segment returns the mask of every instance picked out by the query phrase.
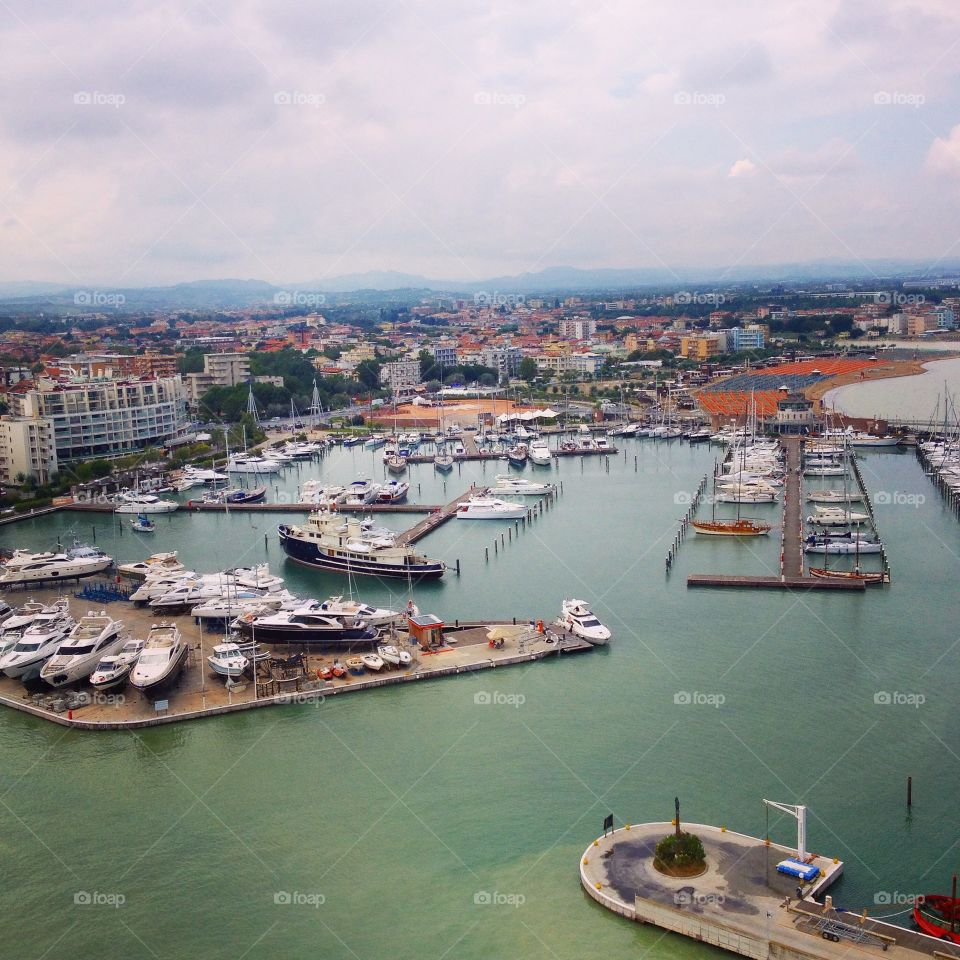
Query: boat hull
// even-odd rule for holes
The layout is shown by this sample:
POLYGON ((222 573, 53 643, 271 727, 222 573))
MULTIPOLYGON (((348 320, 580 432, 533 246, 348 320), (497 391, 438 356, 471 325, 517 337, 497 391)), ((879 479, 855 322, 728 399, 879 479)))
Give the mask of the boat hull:
POLYGON ((46 570, 11 572, 9 576, 0 576, 0 588, 16 585, 27 584, 37 584, 61 581, 77 580, 103 572, 112 566, 113 560, 105 557, 101 560, 91 561, 80 568, 66 570, 62 572, 46 570))
POLYGON ((281 546, 288 557, 301 564, 325 571, 342 574, 378 576, 396 578, 442 578, 446 568, 442 561, 429 561, 422 563, 390 563, 376 560, 371 557, 344 556, 342 551, 335 557, 322 552, 316 544, 287 535, 281 526, 280 533, 281 546))
POLYGON ((149 698, 153 698, 163 693, 171 688, 179 678, 188 655, 188 647, 184 643, 166 672, 156 679, 145 682, 134 682, 131 677, 130 684, 149 698))

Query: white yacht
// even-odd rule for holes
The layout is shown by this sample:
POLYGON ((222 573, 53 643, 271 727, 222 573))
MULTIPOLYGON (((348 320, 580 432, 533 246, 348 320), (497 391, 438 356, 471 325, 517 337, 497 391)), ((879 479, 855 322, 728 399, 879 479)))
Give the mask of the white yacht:
POLYGON ((269 562, 263 562, 252 567, 246 568, 241 567, 235 568, 229 572, 235 579, 236 583, 240 586, 268 592, 278 591, 284 586, 284 579, 276 575, 270 574, 269 562))
POLYGON ((230 473, 253 474, 271 474, 279 472, 282 466, 280 459, 273 457, 265 457, 241 454, 236 454, 229 459, 226 470, 230 473))
POLYGON ((388 625, 399 621, 403 616, 400 612, 384 608, 377 608, 357 600, 345 599, 341 596, 333 596, 321 602, 314 601, 304 604, 304 608, 312 608, 322 613, 351 620, 361 619, 376 627, 388 625))
POLYGON ((34 584, 87 577, 108 569, 113 563, 113 559, 96 548, 76 544, 71 548, 61 553, 31 553, 19 550, 0 568, 0 588, 13 585, 34 584))
POLYGON ((478 520, 489 519, 519 519, 525 517, 527 508, 524 504, 501 500, 494 497, 478 497, 473 497, 461 504, 457 509, 456 515, 458 519, 478 520))
POLYGON ((207 657, 207 663, 216 674, 228 678, 234 678, 242 676, 244 672, 250 664, 250 660, 243 654, 237 644, 232 642, 226 642, 214 646, 212 654, 207 657))
POLYGON ((585 601, 574 599, 565 599, 562 603, 560 622, 575 635, 595 645, 603 645, 611 638, 611 631, 603 625, 593 613, 585 601))
POLYGON ((377 653, 382 660, 392 667, 402 667, 409 666, 412 662, 412 656, 409 651, 403 650, 391 644, 386 644, 377 646, 377 653))
POLYGON ((279 610, 290 610, 302 605, 303 601, 286 590, 265 594, 249 590, 232 592, 227 596, 202 601, 191 609, 190 615, 198 620, 208 619, 220 621, 231 620, 249 613, 260 615, 279 610))
POLYGON ((178 677, 188 654, 188 648, 176 626, 172 624, 156 624, 151 627, 142 652, 130 674, 130 681, 133 686, 149 696, 164 690, 178 677))
POLYGON ((331 485, 319 480, 309 480, 304 482, 300 490, 299 499, 301 503, 315 504, 321 506, 328 507, 338 502, 345 494, 345 488, 341 485, 331 485))
POLYGON ((156 611, 171 615, 180 613, 192 608, 201 602, 216 599, 232 599, 245 592, 250 598, 259 595, 256 591, 239 588, 234 578, 228 575, 210 575, 180 582, 160 596, 150 600, 150 606, 156 611))
POLYGON ((137 639, 127 639, 119 651, 113 654, 102 657, 89 678, 90 685, 97 690, 112 689, 125 684, 128 680, 130 671, 139 658, 144 646, 144 641, 137 639))
POLYGON ((40 678, 54 688, 83 680, 94 670, 102 657, 115 653, 122 647, 124 640, 121 634, 123 623, 110 617, 104 610, 99 613, 88 611, 76 624, 52 657, 45 663, 40 672, 40 678))
POLYGON ((381 485, 367 478, 360 477, 349 484, 346 488, 338 503, 344 506, 351 507, 364 506, 376 502, 379 498, 381 491, 381 485))
POLYGON ((814 515, 806 518, 806 522, 820 526, 835 526, 858 525, 866 522, 870 519, 867 514, 852 512, 848 509, 830 506, 826 507, 818 506, 814 515))
POLYGON ((18 677, 26 681, 38 677, 45 661, 54 654, 74 625, 74 621, 69 615, 66 598, 62 598, 55 603, 41 611, 9 652, 0 659, 0 670, 9 677, 18 677))
POLYGON ((115 512, 119 514, 158 514, 174 512, 178 509, 179 505, 176 501, 163 499, 153 494, 133 491, 126 491, 117 495, 115 499, 115 512))
POLYGON ((177 551, 172 551, 153 554, 145 560, 118 565, 117 569, 120 574, 135 579, 144 579, 154 575, 184 573, 186 568, 177 558, 177 551))
POLYGON ((806 496, 807 502, 829 504, 846 504, 858 501, 862 501, 863 496, 860 492, 852 490, 848 491, 831 489, 827 490, 812 491, 806 496))
POLYGON ((506 494, 524 496, 541 496, 553 492, 554 488, 553 484, 535 482, 520 476, 504 475, 496 475, 496 484, 490 491, 494 494, 506 494))
POLYGON ((14 611, 0 625, 0 658, 10 652, 25 632, 35 620, 38 614, 44 610, 44 604, 36 601, 29 600, 14 611))
POLYGON ((552 452, 545 439, 539 438, 531 441, 527 451, 528 457, 531 462, 537 465, 550 465, 552 462, 552 452))
POLYGON ((197 579, 198 575, 192 571, 186 570, 178 573, 174 573, 148 576, 143 581, 131 595, 130 599, 137 606, 142 606, 170 591, 183 582, 197 579))

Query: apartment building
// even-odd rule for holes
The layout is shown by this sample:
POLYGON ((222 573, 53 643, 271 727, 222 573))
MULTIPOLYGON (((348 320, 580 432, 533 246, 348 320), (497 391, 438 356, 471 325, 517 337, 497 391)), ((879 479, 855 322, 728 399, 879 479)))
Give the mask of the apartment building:
POLYGON ((456 347, 455 343, 449 343, 438 342, 430 344, 428 349, 437 364, 444 367, 449 366, 455 366, 457 362, 456 347))
MULTIPOLYGON (((179 375, 172 377, 154 377, 118 380, 106 379, 59 381, 42 378, 32 390, 9 395, 12 419, 45 420, 50 427, 58 464, 85 459, 116 456, 153 445, 160 445, 184 432, 187 425, 185 388, 179 375)), ((38 447, 42 438, 38 432, 38 447)))
POLYGON ((562 319, 559 323, 559 336, 565 339, 584 340, 590 339, 596 335, 597 324, 594 319, 586 318, 574 318, 572 319, 562 319))
POLYGON ((211 353, 204 355, 204 371, 185 374, 183 378, 186 390, 186 399, 191 408, 197 408, 203 395, 214 386, 232 387, 248 381, 250 376, 250 364, 249 353, 211 353))
POLYGON ((420 359, 402 359, 385 363, 380 369, 380 379, 381 385, 395 393, 414 387, 420 383, 420 359))
POLYGON ((47 419, 18 417, 0 417, 0 483, 18 483, 20 478, 30 477, 39 484, 45 483, 58 472, 58 462, 52 425, 47 419))
POLYGON ((717 356, 722 352, 720 338, 716 336, 682 336, 681 341, 681 357, 700 361, 704 361, 717 356))

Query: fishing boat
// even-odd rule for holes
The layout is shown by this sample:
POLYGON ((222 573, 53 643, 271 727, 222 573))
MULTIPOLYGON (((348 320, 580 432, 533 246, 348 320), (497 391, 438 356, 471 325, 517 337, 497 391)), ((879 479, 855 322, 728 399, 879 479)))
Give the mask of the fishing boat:
POLYGON ((574 599, 566 599, 562 601, 560 622, 576 636, 580 637, 595 645, 602 645, 607 643, 611 636, 611 631, 598 620, 585 601, 574 599))
POLYGON ((141 654, 130 673, 130 683, 150 698, 169 688, 179 676, 187 657, 189 648, 183 640, 179 630, 174 624, 163 623, 152 625, 141 654))
POLYGON ((140 513, 136 517, 131 519, 131 526, 135 532, 148 533, 156 531, 156 524, 145 515, 140 513))
POLYGON ((454 460, 452 456, 448 454, 439 453, 434 456, 434 469, 442 473, 448 473, 452 471, 454 464, 454 460))
POLYGON ((241 677, 251 663, 241 652, 237 644, 232 642, 225 642, 214 646, 213 651, 207 658, 207 663, 216 674, 228 678, 241 677))
POLYGON ((404 543, 398 544, 392 536, 367 530, 357 519, 344 517, 327 511, 318 511, 311 514, 303 525, 279 525, 278 531, 282 549, 291 559, 310 567, 347 574, 398 577, 406 579, 437 578, 443 576, 446 568, 443 562, 417 553, 413 546, 404 543))
POLYGON ((126 684, 131 670, 138 659, 143 649, 144 641, 139 639, 128 639, 118 652, 101 658, 94 671, 90 674, 89 683, 96 690, 114 689, 126 684))
POLYGON ((918 928, 925 934, 938 939, 960 944, 960 898, 956 899, 945 895, 927 894, 917 898, 913 910, 913 919, 918 928))

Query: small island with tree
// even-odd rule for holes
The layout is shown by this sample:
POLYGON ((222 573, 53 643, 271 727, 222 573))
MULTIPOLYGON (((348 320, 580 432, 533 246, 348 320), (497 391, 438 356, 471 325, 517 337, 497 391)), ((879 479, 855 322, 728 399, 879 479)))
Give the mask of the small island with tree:
POLYGON ((658 871, 672 877, 681 877, 685 878, 699 876, 707 870, 705 850, 701 840, 697 835, 680 830, 679 799, 674 802, 676 806, 675 832, 665 837, 658 842, 655 848, 653 864, 658 871))

